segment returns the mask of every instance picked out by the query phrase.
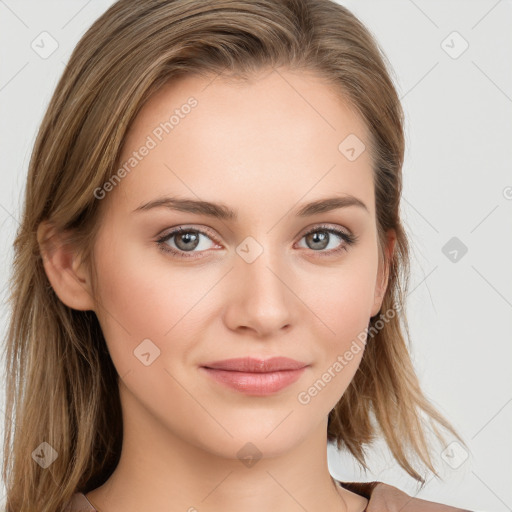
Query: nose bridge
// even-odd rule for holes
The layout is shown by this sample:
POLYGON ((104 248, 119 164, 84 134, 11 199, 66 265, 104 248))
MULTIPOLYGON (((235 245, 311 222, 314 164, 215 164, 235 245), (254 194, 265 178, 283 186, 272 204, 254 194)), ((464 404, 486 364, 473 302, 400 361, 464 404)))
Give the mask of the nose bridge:
POLYGON ((290 289, 291 285, 290 267, 285 258, 284 247, 274 244, 272 235, 267 233, 258 237, 259 241, 254 237, 248 236, 236 249, 238 256, 235 263, 234 276, 236 280, 235 289, 232 299, 237 302, 241 316, 238 321, 259 330, 278 329, 290 323, 293 316, 293 294, 290 289))
POLYGON ((268 234, 258 237, 261 242, 257 240, 253 236, 249 236, 237 247, 236 251, 239 257, 236 266, 242 276, 247 286, 254 288, 254 293, 268 292, 272 295, 276 294, 283 295, 286 281, 286 269, 287 265, 285 260, 286 254, 281 254, 284 248, 276 246, 271 235, 268 234))

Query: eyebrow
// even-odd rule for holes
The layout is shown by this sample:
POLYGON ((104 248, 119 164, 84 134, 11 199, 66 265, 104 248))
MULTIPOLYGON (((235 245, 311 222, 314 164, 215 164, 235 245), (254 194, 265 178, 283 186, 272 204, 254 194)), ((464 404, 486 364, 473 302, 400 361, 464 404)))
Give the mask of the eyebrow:
MULTIPOLYGON (((238 218, 238 212, 223 204, 200 200, 186 199, 182 199, 174 197, 162 197, 157 199, 147 202, 136 208, 133 212, 147 211, 156 208, 164 207, 173 210, 200 215, 204 215, 223 220, 236 221, 238 218)), ((355 206, 370 212, 364 202, 357 198, 351 195, 344 195, 321 199, 311 202, 300 207, 296 212, 297 217, 306 217, 346 207, 355 206)))

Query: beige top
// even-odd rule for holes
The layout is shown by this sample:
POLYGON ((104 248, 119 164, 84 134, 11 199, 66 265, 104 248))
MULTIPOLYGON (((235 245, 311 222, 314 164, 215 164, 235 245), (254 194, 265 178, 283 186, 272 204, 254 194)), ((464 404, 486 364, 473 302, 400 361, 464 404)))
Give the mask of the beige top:
MULTIPOLYGON (((368 505, 364 512, 446 512, 472 512, 470 511, 412 497, 397 488, 381 482, 370 482, 366 483, 350 482, 342 482, 335 480, 343 488, 369 499, 368 505)), ((88 500, 83 493, 78 492, 73 495, 64 512, 98 512, 88 500)))

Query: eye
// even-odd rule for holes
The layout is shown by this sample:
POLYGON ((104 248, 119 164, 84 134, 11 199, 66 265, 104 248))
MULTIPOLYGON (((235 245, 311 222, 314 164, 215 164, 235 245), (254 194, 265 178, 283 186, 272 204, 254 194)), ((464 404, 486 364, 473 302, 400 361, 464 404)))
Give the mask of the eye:
POLYGON ((339 229, 323 225, 314 227, 304 234, 302 238, 306 239, 307 247, 311 249, 315 252, 327 253, 327 255, 331 255, 336 254, 343 250, 348 251, 349 247, 357 242, 357 236, 339 229), (334 242, 333 247, 326 251, 324 250, 332 243, 332 235, 336 235, 334 237, 340 239, 344 242, 340 245, 334 242))
POLYGON ((179 257, 189 258, 197 257, 185 253, 206 251, 208 249, 201 240, 202 237, 210 239, 210 235, 204 231, 196 229, 179 227, 165 234, 157 240, 157 244, 162 251, 170 253, 179 257), (174 247, 167 243, 173 239, 176 239, 173 241, 174 247), (194 251, 197 247, 201 250, 194 251))
MULTIPOLYGON (((214 237, 208 232, 198 229, 183 227, 179 227, 168 232, 156 240, 157 244, 162 251, 183 258, 198 258, 195 254, 207 251, 210 247, 201 240, 203 237, 212 242, 214 237)), ((344 250, 348 251, 349 246, 353 245, 357 241, 358 237, 352 234, 333 227, 323 225, 314 227, 304 234, 301 239, 306 239, 307 247, 316 252, 330 256, 344 250), (332 235, 344 242, 340 245, 339 243, 328 250, 324 250, 332 243, 332 235)))

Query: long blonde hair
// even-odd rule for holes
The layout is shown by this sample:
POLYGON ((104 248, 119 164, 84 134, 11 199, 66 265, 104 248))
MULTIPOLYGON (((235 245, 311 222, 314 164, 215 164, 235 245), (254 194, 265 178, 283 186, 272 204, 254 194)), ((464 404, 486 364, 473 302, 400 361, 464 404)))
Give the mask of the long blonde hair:
POLYGON ((393 228, 397 235, 395 250, 389 262, 389 280, 381 312, 395 311, 384 323, 378 314, 370 320, 368 340, 360 368, 328 418, 328 440, 348 449, 365 468, 365 446, 381 434, 401 467, 420 482, 424 479, 413 466, 413 457, 434 473, 426 431, 430 425, 440 440, 437 423, 459 438, 451 426, 423 395, 413 368, 404 335, 408 331, 405 312, 409 259, 408 241, 399 216, 404 150, 403 113, 385 56, 369 32, 349 10, 329 0, 158 0, 121 0, 112 5, 80 39, 57 86, 39 130, 29 166, 23 215, 15 241, 10 301, 12 312, 5 349, 7 379, 3 477, 7 488, 7 512, 31 511, 58 512, 75 491, 87 492, 101 485, 118 465, 122 442, 122 421, 117 372, 110 357, 95 312, 72 310, 61 302, 49 284, 36 235, 39 224, 46 219, 73 241, 89 263, 100 216, 99 203, 93 192, 114 174, 127 130, 144 104, 164 83, 184 74, 232 73, 241 78, 267 66, 312 71, 325 78, 360 114, 370 131, 380 255, 385 258, 386 231, 393 228), (33 452, 46 441, 59 455, 46 470, 34 461, 33 452))

